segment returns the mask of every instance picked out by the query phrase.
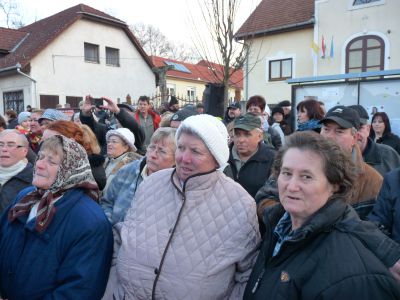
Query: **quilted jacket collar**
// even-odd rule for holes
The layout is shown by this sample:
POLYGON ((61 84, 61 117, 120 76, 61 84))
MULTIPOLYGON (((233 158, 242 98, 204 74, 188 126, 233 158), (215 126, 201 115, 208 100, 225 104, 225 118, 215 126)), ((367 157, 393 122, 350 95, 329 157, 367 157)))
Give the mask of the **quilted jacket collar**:
POLYGON ((171 175, 171 179, 172 183, 177 190, 183 195, 186 191, 197 190, 204 190, 208 189, 214 185, 218 177, 217 170, 213 170, 209 172, 196 174, 187 178, 182 184, 176 172, 176 169, 174 169, 171 175))

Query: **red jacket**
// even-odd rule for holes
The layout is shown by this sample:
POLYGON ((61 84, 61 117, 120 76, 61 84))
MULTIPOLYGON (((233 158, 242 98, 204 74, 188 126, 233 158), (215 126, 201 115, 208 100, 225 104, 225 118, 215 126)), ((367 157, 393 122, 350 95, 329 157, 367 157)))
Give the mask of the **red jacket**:
MULTIPOLYGON (((153 110, 149 109, 148 112, 148 114, 152 117, 154 129, 155 130, 159 128, 159 124, 161 120, 161 117, 156 113, 153 110)), ((135 116, 136 121, 140 124, 140 119, 139 115, 140 111, 138 110, 137 109, 135 116)))

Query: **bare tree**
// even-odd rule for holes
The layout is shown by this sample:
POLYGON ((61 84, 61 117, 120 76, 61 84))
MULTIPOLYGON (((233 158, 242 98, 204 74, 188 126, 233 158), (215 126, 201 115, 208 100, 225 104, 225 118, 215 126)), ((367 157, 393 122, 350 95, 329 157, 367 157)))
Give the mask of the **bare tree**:
POLYGON ((249 52, 250 45, 246 44, 239 44, 234 41, 234 26, 235 20, 240 4, 240 0, 197 0, 199 6, 202 14, 203 20, 214 43, 211 47, 202 38, 200 33, 196 28, 199 26, 194 26, 194 30, 198 32, 193 36, 198 40, 194 41, 197 46, 199 54, 212 72, 217 82, 220 82, 224 87, 224 100, 225 108, 228 104, 228 95, 230 80, 233 74, 242 68, 249 52), (214 60, 217 60, 217 64, 213 63, 214 60), (223 67, 218 67, 219 64, 223 67))
POLYGON ((171 41, 157 28, 151 25, 142 23, 137 23, 130 27, 135 36, 139 41, 139 42, 148 55, 159 56, 176 60, 191 62, 197 61, 199 58, 197 54, 196 50, 183 44, 176 44, 171 41))
POLYGON ((22 19, 22 15, 21 15, 19 7, 16 1, 14 0, 0 0, 0 15, 3 15, 5 24, 6 24, 7 28, 19 28, 24 26, 22 19))

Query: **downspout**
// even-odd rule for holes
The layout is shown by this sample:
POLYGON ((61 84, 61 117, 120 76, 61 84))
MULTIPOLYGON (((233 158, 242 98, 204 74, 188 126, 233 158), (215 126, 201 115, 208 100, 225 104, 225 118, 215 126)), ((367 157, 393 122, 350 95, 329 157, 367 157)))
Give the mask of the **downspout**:
POLYGON ((17 64, 17 73, 18 73, 23 76, 31 80, 31 87, 33 94, 34 105, 33 103, 32 103, 34 107, 39 108, 37 100, 37 92, 36 87, 37 81, 30 76, 20 70, 21 66, 20 64, 17 64))

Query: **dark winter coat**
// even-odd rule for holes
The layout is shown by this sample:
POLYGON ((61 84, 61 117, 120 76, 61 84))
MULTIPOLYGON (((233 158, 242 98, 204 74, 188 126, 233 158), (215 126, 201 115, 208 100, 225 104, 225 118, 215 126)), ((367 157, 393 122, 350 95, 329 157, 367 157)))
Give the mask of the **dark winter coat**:
MULTIPOLYGON (((1 216, 0 223, 0 290, 1 298, 12 300, 67 299, 87 299, 96 300, 101 299, 105 290, 112 258, 113 237, 111 227, 100 206, 80 189, 71 189, 62 196, 55 204, 56 212, 48 228, 42 233, 38 233, 35 228, 35 218, 27 222, 28 215, 21 216, 12 223, 8 222, 8 210, 1 216)), ((34 188, 32 187, 24 190, 18 195, 15 203, 34 188)))
POLYGON ((103 190, 106 185, 107 179, 104 167, 103 165, 105 161, 105 159, 102 155, 96 154, 89 154, 88 157, 91 168, 92 173, 95 180, 99 188, 99 190, 103 190))
POLYGON ((254 198, 257 192, 263 185, 266 181, 270 175, 272 165, 275 159, 276 151, 270 148, 263 143, 259 143, 259 147, 256 153, 251 157, 247 160, 241 168, 239 172, 237 171, 234 159, 233 158, 232 153, 233 143, 230 147, 230 156, 228 161, 230 169, 225 172, 225 174, 233 179, 237 182, 254 198))
POLYGON ((391 147, 383 144, 379 144, 375 143, 372 139, 368 138, 367 145, 362 154, 365 162, 379 172, 382 176, 400 166, 400 157, 398 153, 391 147))
POLYGON ((19 173, 7 181, 4 185, 0 186, 0 215, 16 197, 19 192, 25 188, 32 185, 33 173, 33 165, 29 162, 24 169, 19 173))
POLYGON ((16 127, 17 125, 18 127, 18 119, 16 118, 12 119, 9 119, 7 129, 15 129, 16 127))
POLYGON ((400 137, 392 133, 387 133, 389 134, 386 134, 380 138, 376 140, 376 143, 383 144, 390 146, 399 154, 400 154, 400 137))
POLYGON ((312 216, 310 220, 295 232, 292 239, 284 242, 276 256, 271 257, 278 238, 274 235, 274 229, 284 212, 281 206, 272 207, 268 220, 267 229, 260 252, 245 290, 244 299, 272 299, 276 300, 285 299, 302 299, 306 300, 319 299, 364 299, 400 299, 400 287, 382 263, 353 233, 353 227, 360 222, 354 210, 342 200, 338 199, 329 202, 312 216))
MULTIPOLYGON (((117 114, 115 114, 116 119, 120 122, 121 126, 127 128, 134 134, 135 138, 135 147, 139 150, 141 149, 145 139, 144 132, 136 121, 134 117, 129 114, 125 109, 120 109, 120 112, 117 114)), ((111 129, 111 128, 104 124, 95 121, 92 115, 86 116, 81 112, 80 115, 80 119, 82 123, 88 125, 92 130, 96 136, 97 139, 102 150, 102 154, 106 154, 106 135, 107 131, 111 129)))
POLYGON ((368 219, 374 222, 378 223, 379 227, 385 232, 393 239, 399 243, 400 243, 400 168, 392 171, 385 175, 382 187, 379 194, 375 205, 371 213, 369 214, 368 219))

